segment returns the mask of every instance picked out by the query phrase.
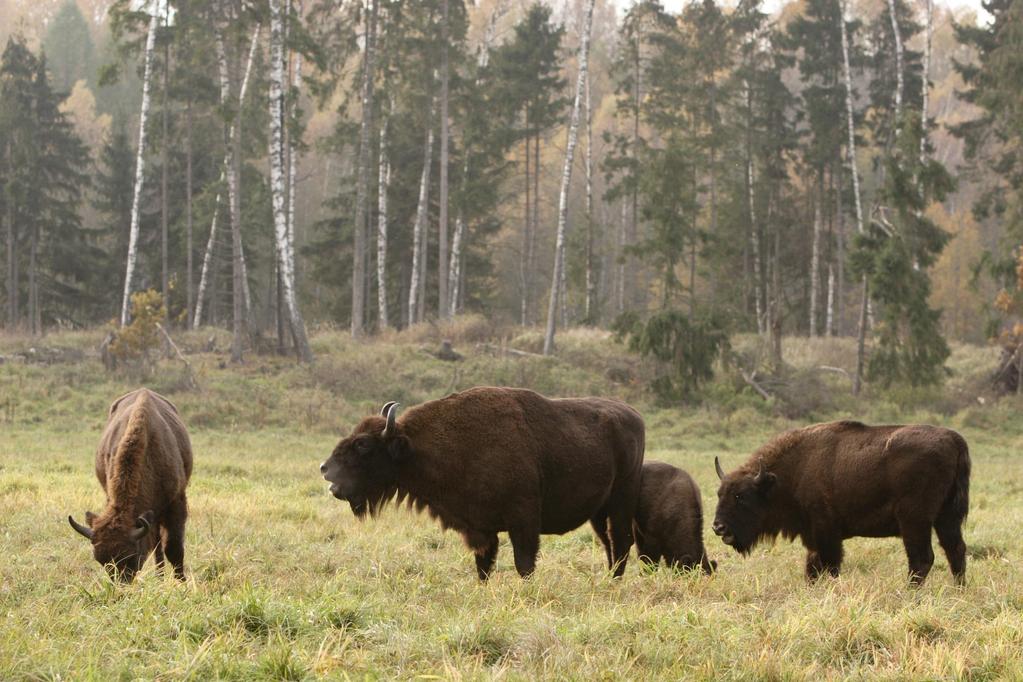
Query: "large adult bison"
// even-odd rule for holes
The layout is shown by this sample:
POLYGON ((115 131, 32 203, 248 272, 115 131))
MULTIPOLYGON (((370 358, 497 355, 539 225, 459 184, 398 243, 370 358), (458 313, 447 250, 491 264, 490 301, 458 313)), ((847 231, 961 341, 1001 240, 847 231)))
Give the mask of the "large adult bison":
POLYGON ((868 426, 858 422, 840 421, 785 432, 756 451, 745 464, 725 476, 716 457, 714 462, 721 482, 713 531, 741 554, 747 554, 759 540, 780 535, 790 539, 799 537, 807 549, 806 576, 812 581, 824 573, 838 575, 843 556, 842 541, 851 537, 901 537, 908 557, 910 578, 915 585, 923 582, 932 566, 931 528, 935 530, 957 584, 965 581, 966 549, 960 528, 967 515, 971 464, 966 441, 953 430, 925 425, 868 426))
POLYGON ((319 468, 335 497, 348 501, 355 515, 375 514, 392 497, 426 508, 445 526, 462 534, 468 547, 475 551, 478 576, 484 581, 491 571, 498 551, 497 532, 509 532, 517 571, 524 578, 533 572, 541 534, 564 534, 589 520, 606 550, 609 567, 616 577, 622 575, 633 540, 632 523, 639 493, 644 447, 644 422, 637 412, 623 403, 603 398, 549 399, 525 389, 478 387, 416 406, 397 419, 398 404, 386 403, 379 416, 366 417, 319 468))
POLYGON ((175 407, 165 397, 141 387, 115 400, 110 408, 107 422, 96 456, 96 475, 107 496, 106 509, 98 515, 86 511, 86 526, 68 516, 69 524, 92 543, 94 557, 113 576, 129 583, 155 549, 157 569, 162 571, 165 555, 172 565, 176 578, 184 580, 184 538, 187 513, 186 489, 192 470, 192 453, 188 435, 175 407))
POLYGON ((640 497, 635 518, 634 528, 638 557, 646 563, 654 566, 663 560, 667 566, 678 569, 694 569, 700 567, 707 575, 715 569, 716 563, 707 559, 702 534, 703 513, 699 487, 687 472, 664 462, 644 462, 640 497))

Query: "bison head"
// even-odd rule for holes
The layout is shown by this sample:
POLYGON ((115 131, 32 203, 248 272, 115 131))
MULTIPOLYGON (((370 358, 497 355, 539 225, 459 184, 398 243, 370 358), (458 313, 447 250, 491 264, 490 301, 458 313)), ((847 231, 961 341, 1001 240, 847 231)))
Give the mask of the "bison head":
POLYGON ((73 529, 91 541, 94 558, 105 567, 111 579, 117 579, 123 582, 131 582, 141 568, 157 540, 156 535, 153 531, 155 516, 152 511, 148 511, 127 524, 121 518, 107 515, 99 517, 91 512, 86 512, 86 525, 82 525, 69 515, 68 520, 73 529))
POLYGON ((402 432, 402 427, 396 423, 396 415, 399 405, 395 402, 389 402, 383 406, 380 415, 366 418, 353 430, 352 434, 340 441, 334 449, 330 457, 319 466, 325 480, 330 483, 329 490, 336 498, 348 501, 354 513, 361 518, 368 512, 372 513, 396 491, 398 471, 410 448, 408 439, 402 432))
POLYGON ((715 456, 715 465, 718 476, 721 481, 718 493, 718 504, 712 528, 713 532, 721 538, 723 542, 743 554, 748 554, 756 543, 761 534, 771 492, 776 482, 776 475, 766 471, 761 460, 757 472, 751 472, 743 467, 725 476, 719 461, 715 456))

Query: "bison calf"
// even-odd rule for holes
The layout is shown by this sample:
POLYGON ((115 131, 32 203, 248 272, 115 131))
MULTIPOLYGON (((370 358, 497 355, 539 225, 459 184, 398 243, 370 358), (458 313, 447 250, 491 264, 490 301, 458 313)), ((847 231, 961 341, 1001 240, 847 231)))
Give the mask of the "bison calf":
POLYGON ((784 433, 757 450, 747 462, 726 476, 716 458, 715 465, 721 482, 713 531, 737 551, 746 555, 759 540, 780 535, 791 539, 799 537, 807 549, 806 574, 811 581, 826 573, 838 576, 843 556, 842 541, 851 537, 901 537, 908 557, 910 578, 914 584, 923 583, 935 560, 931 544, 932 527, 936 532, 957 584, 965 581, 966 549, 960 528, 967 515, 971 463, 966 442, 956 431, 927 425, 891 426, 867 426, 858 422, 843 421, 812 426, 784 433))
POLYGON ((549 399, 527 389, 478 387, 419 405, 397 419, 397 403, 387 403, 379 415, 364 419, 319 468, 335 497, 348 501, 356 516, 374 513, 392 497, 426 508, 446 527, 459 531, 475 554, 478 577, 484 581, 493 568, 498 550, 497 532, 509 532, 516 569, 523 578, 533 572, 541 534, 563 534, 589 521, 605 547, 609 567, 620 577, 633 541, 632 524, 639 492, 644 446, 644 423, 638 412, 620 402, 601 398, 549 399))
POLYGON ((702 538, 702 505, 698 486, 688 473, 683 470, 663 462, 648 462, 643 465, 641 492, 634 523, 637 551, 640 559, 650 565, 657 565, 662 559, 669 567, 688 569, 700 567, 709 575, 717 565, 707 559, 702 538))
POLYGON ((184 538, 187 509, 185 490, 192 472, 192 453, 189 438, 174 406, 157 393, 141 388, 117 399, 110 407, 107 423, 96 456, 96 475, 107 496, 107 506, 101 514, 86 513, 86 526, 68 516, 68 521, 76 531, 91 541, 95 558, 112 576, 129 583, 155 549, 157 569, 162 571, 165 556, 171 562, 177 579, 184 579, 184 538))

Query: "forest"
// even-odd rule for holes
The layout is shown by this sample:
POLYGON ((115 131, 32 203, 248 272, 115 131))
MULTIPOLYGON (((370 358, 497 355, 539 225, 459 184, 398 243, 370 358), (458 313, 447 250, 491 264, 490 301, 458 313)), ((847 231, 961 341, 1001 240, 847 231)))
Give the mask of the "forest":
POLYGON ((768 11, 759 0, 689 2, 671 11, 655 0, 538 2, 434 0, 270 0, 266 1, 13 0, 0 8, 0 214, 5 274, 0 294, 5 329, 30 333, 130 323, 135 292, 154 291, 172 330, 211 326, 230 329, 232 361, 265 347, 313 360, 306 327, 347 329, 355 338, 468 313, 545 331, 544 354, 555 352, 557 330, 582 325, 612 329, 635 350, 675 366, 657 381, 665 396, 692 396, 733 333, 759 333, 779 363, 784 336, 857 338, 856 383, 928 385, 942 382, 950 341, 995 342, 1016 354, 1023 338, 1023 263, 1021 251, 1023 2, 990 0, 980 13, 909 0, 799 0, 768 11))

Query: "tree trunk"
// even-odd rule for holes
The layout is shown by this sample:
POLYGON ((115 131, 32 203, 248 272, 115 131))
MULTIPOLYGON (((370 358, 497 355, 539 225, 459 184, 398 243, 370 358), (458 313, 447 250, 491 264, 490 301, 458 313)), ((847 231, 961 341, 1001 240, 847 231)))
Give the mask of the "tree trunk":
POLYGON ((213 253, 215 246, 221 196, 218 192, 216 197, 213 217, 211 221, 211 227, 204 255, 196 298, 194 317, 192 321, 192 327, 197 328, 201 326, 206 291, 211 275, 213 253))
MULTIPOLYGON (((16 252, 17 243, 13 202, 8 199, 5 210, 7 226, 6 232, 7 278, 7 330, 12 331, 16 328, 18 319, 18 260, 16 252)), ((8 143, 7 151, 8 161, 12 158, 10 143, 8 143)))
POLYGON ((859 395, 862 385, 862 379, 864 374, 865 352, 865 331, 867 324, 867 306, 869 299, 869 287, 868 280, 865 276, 862 281, 861 301, 859 321, 859 332, 857 340, 857 358, 855 374, 853 382, 853 395, 859 395))
POLYGON ((378 0, 370 0, 370 13, 366 23, 364 40, 365 50, 362 84, 362 119, 360 127, 360 141, 357 165, 356 202, 354 214, 354 239, 353 248, 351 333, 353 337, 360 337, 364 330, 364 314, 366 295, 366 270, 367 262, 366 233, 368 209, 368 188, 370 168, 370 143, 372 123, 373 91, 376 22, 378 10, 378 0))
POLYGON ((752 90, 747 80, 744 84, 746 98, 747 116, 746 157, 746 182, 747 196, 750 224, 750 237, 751 253, 754 287, 754 308, 758 333, 762 335, 766 333, 765 317, 763 307, 763 283, 761 277, 762 264, 759 226, 756 219, 753 147, 752 142, 752 90))
POLYGON ((448 173, 449 153, 449 116, 448 112, 449 86, 449 0, 442 0, 442 56, 441 60, 440 129, 439 205, 438 250, 438 315, 441 320, 447 317, 449 308, 448 281, 448 221, 449 199, 448 173))
POLYGON ((592 122, 591 76, 588 69, 586 76, 585 88, 586 132, 585 177, 586 183, 585 215, 586 233, 585 273, 585 297, 584 312, 586 324, 592 325, 596 323, 596 314, 597 280, 595 273, 593 202, 593 191, 592 122))
POLYGON ((921 137, 920 142, 920 165, 925 164, 927 157, 929 92, 930 86, 929 78, 930 74, 933 27, 933 0, 925 0, 925 29, 922 83, 921 137))
POLYGON ((834 337, 834 319, 836 279, 833 264, 828 262, 828 282, 827 299, 825 329, 825 335, 828 337, 834 337))
MULTIPOLYGON (((848 137, 847 153, 849 166, 852 177, 854 194, 854 204, 857 223, 857 232, 861 235, 864 231, 864 225, 858 173, 856 162, 855 127, 852 99, 852 82, 846 21, 846 0, 840 0, 840 28, 843 57, 843 70, 845 85, 845 95, 848 137)), ((862 356, 864 351, 867 323, 870 316, 869 289, 866 277, 864 276, 861 291, 861 312, 857 335, 858 356, 854 384, 854 394, 858 394, 861 387, 863 363, 862 356)))
POLYGON ((191 94, 189 91, 186 102, 186 174, 185 181, 186 203, 185 209, 186 223, 186 329, 191 329, 193 325, 194 295, 194 265, 193 228, 193 155, 191 131, 192 125, 191 94))
MULTIPOLYGON (((531 169, 531 142, 528 132, 525 138, 525 202, 524 225, 522 236, 522 245, 520 253, 520 268, 521 306, 520 324, 525 327, 528 323, 528 314, 529 294, 528 279, 529 275, 527 264, 532 220, 531 187, 530 177, 531 169)), ((527 116, 527 131, 529 123, 527 116)))
MULTIPOLYGON (((286 244, 287 250, 286 254, 293 279, 292 286, 297 292, 297 283, 298 275, 294 253, 294 247, 296 239, 296 195, 298 150, 285 126, 287 162, 288 171, 286 244)), ((296 107, 301 84, 302 62, 302 52, 296 52, 291 83, 296 101, 296 107)), ((288 317, 278 270, 278 317, 288 317)), ((297 337, 294 326, 289 317, 287 325, 294 345, 297 337)), ((283 352, 286 343, 278 333, 279 344, 283 352)), ((298 2, 298 12, 301 17, 302 3, 298 2)), ((287 14, 290 18, 290 1, 287 14)), ((288 63, 292 62, 288 56, 288 63)))
POLYGON ((414 226, 412 255, 413 255, 408 304, 408 326, 415 324, 419 319, 420 299, 425 288, 425 282, 420 281, 426 270, 421 262, 425 256, 424 247, 428 219, 430 175, 432 163, 432 151, 434 139, 433 123, 434 111, 432 102, 427 122, 427 132, 424 151, 424 159, 420 182, 418 203, 414 226))
POLYGON ((140 221, 141 199, 143 187, 146 136, 150 105, 150 90, 155 39, 159 20, 158 14, 154 11, 150 18, 145 48, 142 97, 140 113, 139 140, 136 161, 130 232, 127 256, 125 281, 120 319, 122 327, 128 324, 130 315, 130 296, 136 261, 140 221))
POLYGON ((904 89, 904 52, 900 29, 897 18, 896 0, 887 0, 888 9, 895 43, 896 61, 896 89, 894 97, 894 123, 893 127, 894 133, 893 144, 897 139, 901 124, 901 113, 904 89))
POLYGON ((38 295, 38 255, 39 229, 37 220, 33 222, 30 232, 29 282, 28 316, 30 334, 34 337, 39 335, 40 317, 38 295))
MULTIPOLYGON (((161 124, 162 128, 161 153, 161 191, 160 195, 161 229, 161 290, 165 311, 170 314, 169 276, 168 267, 168 158, 169 136, 169 126, 167 106, 168 102, 170 46, 170 41, 166 39, 165 44, 163 65, 161 103, 161 124)), ((164 2, 164 28, 167 29, 167 22, 168 2, 164 2)))
MULTIPOLYGON (((231 230, 232 278, 232 329, 231 362, 242 363, 246 328, 243 281, 240 213, 239 178, 241 162, 240 136, 235 128, 240 122, 240 112, 233 115, 233 123, 225 121, 223 137, 227 153, 225 164, 228 193, 228 211, 231 230)), ((220 84, 220 100, 223 105, 231 99, 231 84, 230 71, 222 33, 218 28, 215 36, 220 84)))
POLYGON ((378 181, 378 210, 377 249, 377 286, 379 325, 381 330, 389 327, 387 296, 387 281, 386 260, 388 236, 388 194, 391 177, 391 168, 388 157, 387 134, 389 121, 385 118, 380 121, 378 181))
POLYGON ((271 17, 269 98, 270 114, 270 146, 269 150, 272 198, 275 232, 277 265, 280 275, 284 301, 295 344, 296 352, 302 362, 313 362, 313 356, 308 340, 303 319, 298 306, 293 265, 289 252, 288 219, 285 208, 284 126, 285 122, 284 99, 285 76, 284 71, 285 51, 283 41, 283 20, 281 14, 280 0, 269 0, 271 17))
POLYGON ((813 202, 813 234, 810 273, 810 297, 809 320, 809 337, 818 337, 817 319, 818 313, 820 255, 821 218, 820 211, 820 181, 818 180, 813 202))
POLYGON ((459 208, 455 222, 455 230, 453 235, 451 257, 449 271, 449 316, 453 317, 459 313, 462 273, 462 252, 465 235, 465 223, 461 207, 459 208))
POLYGON ((565 266, 565 242, 568 218, 568 196, 579 127, 581 102, 587 76, 590 39, 594 6, 594 0, 588 0, 587 4, 579 53, 579 68, 571 117, 568 133, 568 140, 560 190, 558 224, 556 240, 554 270, 552 280, 544 347, 544 355, 551 355, 554 350, 555 333, 559 294, 565 266))

